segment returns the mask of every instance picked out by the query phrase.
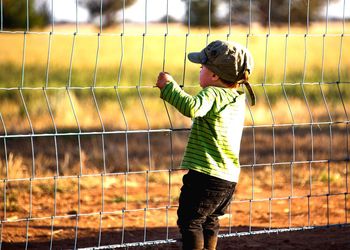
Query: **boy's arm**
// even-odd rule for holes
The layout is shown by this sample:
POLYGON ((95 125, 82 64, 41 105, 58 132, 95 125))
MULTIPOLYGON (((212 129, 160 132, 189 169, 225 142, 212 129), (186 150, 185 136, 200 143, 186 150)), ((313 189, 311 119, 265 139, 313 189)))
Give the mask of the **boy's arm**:
POLYGON ((161 98, 166 101, 172 105, 185 116, 193 118, 196 117, 201 117, 207 114, 207 112, 211 109, 213 104, 215 100, 215 96, 210 88, 205 88, 199 93, 195 96, 191 96, 181 89, 180 87, 171 77, 167 77, 168 82, 166 82, 160 87, 157 81, 157 85, 161 90, 161 98))

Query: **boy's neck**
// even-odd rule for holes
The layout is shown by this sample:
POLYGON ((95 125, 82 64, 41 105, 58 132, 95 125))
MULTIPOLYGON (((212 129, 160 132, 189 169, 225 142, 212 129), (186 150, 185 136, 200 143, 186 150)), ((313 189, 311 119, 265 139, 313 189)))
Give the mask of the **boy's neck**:
POLYGON ((211 86, 225 88, 237 89, 238 88, 238 84, 232 83, 234 84, 230 84, 230 85, 223 82, 219 79, 218 80, 213 82, 208 86, 211 86))

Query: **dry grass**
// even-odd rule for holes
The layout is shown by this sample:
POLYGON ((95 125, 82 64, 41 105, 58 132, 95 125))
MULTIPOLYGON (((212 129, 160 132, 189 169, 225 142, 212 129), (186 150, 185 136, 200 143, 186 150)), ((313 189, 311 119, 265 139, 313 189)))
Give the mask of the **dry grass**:
MULTIPOLYGON (((82 26, 76 38, 72 60, 72 74, 70 75, 70 63, 73 41, 74 26, 56 26, 56 31, 51 38, 50 62, 47 66, 49 39, 49 34, 27 34, 26 39, 25 62, 23 79, 22 72, 23 34, 1 34, 0 59, 1 64, 0 87, 16 87, 22 84, 26 87, 44 86, 46 70, 49 65, 49 77, 47 83, 49 87, 81 86, 138 86, 149 86, 138 93, 137 89, 119 89, 120 104, 114 89, 95 89, 97 102, 104 127, 111 129, 129 129, 170 127, 170 123, 165 111, 163 103, 158 99, 159 91, 153 87, 157 73, 163 69, 172 73, 179 83, 185 82, 186 90, 194 93, 200 89, 191 87, 198 86, 198 65, 187 63, 184 71, 185 52, 196 51, 204 47, 207 41, 207 29, 192 29, 186 41, 187 28, 176 24, 170 26, 164 55, 164 38, 165 26, 160 24, 151 24, 143 41, 144 26, 127 24, 123 38, 123 48, 120 33, 122 27, 115 27, 107 30, 100 37, 99 47, 96 32, 92 27, 82 26), (96 55, 98 47, 98 58, 95 76, 96 55), (145 104, 145 113, 141 105, 145 104)), ((346 55, 350 53, 350 48, 347 36, 341 37, 343 31, 341 23, 329 23, 327 36, 322 36, 325 27, 323 23, 311 25, 307 39, 302 34, 306 33, 304 27, 292 27, 286 44, 287 27, 272 27, 271 34, 267 41, 265 28, 254 25, 247 39, 247 27, 239 26, 232 27, 232 34, 228 39, 247 44, 255 59, 255 69, 251 79, 258 97, 258 106, 253 110, 255 123, 269 123, 275 118, 278 124, 292 121, 291 115, 284 115, 288 107, 280 82, 300 83, 304 77, 305 82, 348 82, 349 76, 350 59, 346 55), (265 90, 273 109, 273 116, 264 114, 268 107, 265 90), (278 85, 261 87, 261 83, 272 83, 278 85), (283 110, 279 111, 282 104, 283 110)), ((60 129, 78 128, 78 123, 83 129, 102 128, 91 90, 71 90, 69 94, 63 90, 47 90, 48 99, 55 118, 55 125, 60 129), (78 121, 75 118, 69 95, 74 106, 78 121)), ((26 131, 30 129, 25 110, 18 90, 1 90, 1 113, 8 131, 26 131)), ((51 120, 43 90, 29 91, 23 90, 23 96, 35 131, 51 129, 55 126, 51 120)), ((295 120, 305 120, 304 113, 308 112, 300 85, 287 86, 285 88, 295 120)), ((315 117, 327 116, 325 108, 322 109, 321 87, 315 85, 305 87, 306 97, 315 108, 312 112, 315 117)), ((339 104, 339 92, 335 84, 328 86, 322 86, 327 102, 333 105, 334 115, 345 114, 339 104)), ((217 39, 226 39, 228 31, 226 27, 211 30, 209 41, 217 39)), ((188 126, 189 122, 171 110, 171 122, 175 127, 188 126)), ((347 104, 350 95, 346 84, 340 84, 340 92, 347 104)))
MULTIPOLYGON (((340 36, 343 32, 341 23, 335 23, 328 26, 328 35, 324 39, 322 35, 325 31, 325 23, 311 25, 309 32, 310 36, 304 41, 305 27, 293 27, 286 43, 285 35, 287 31, 287 26, 274 27, 270 31, 271 35, 266 42, 266 36, 267 30, 259 26, 254 26, 247 41, 247 28, 242 26, 232 26, 232 35, 228 39, 237 41, 243 44, 247 44, 252 53, 255 60, 255 69, 251 82, 261 83, 264 78, 265 64, 265 56, 267 56, 267 82, 281 82, 283 79, 286 44, 287 46, 287 82, 300 78, 304 64, 304 50, 307 49, 306 64, 306 81, 312 81, 319 80, 321 76, 323 45, 324 49, 324 75, 325 81, 336 80, 340 53, 340 36)), ((165 26, 158 24, 148 29, 149 34, 145 36, 144 44, 142 37, 144 31, 143 26, 130 25, 125 28, 123 48, 124 50, 120 85, 133 85, 137 84, 153 86, 155 74, 162 69, 164 56, 164 38, 165 26)), ((76 37, 74 50, 73 65, 72 85, 85 86, 92 85, 98 44, 97 30, 84 26, 76 37)), ((97 78, 97 85, 116 84, 121 59, 122 47, 120 35, 120 26, 105 31, 100 38, 97 78), (114 71, 108 77, 104 74, 109 70, 114 71)), ((73 40, 73 30, 70 34, 71 27, 57 27, 57 33, 51 36, 50 65, 49 86, 66 85, 68 80, 68 76, 73 40), (64 78, 60 79, 55 72, 60 70, 64 73, 64 78), (61 30, 66 33, 60 34, 61 30)), ((43 85, 47 61, 49 41, 49 34, 29 34, 26 38, 25 66, 29 69, 38 69, 37 76, 25 71, 24 83, 26 86, 43 85)), ((171 72, 179 82, 182 78, 187 27, 179 25, 171 25, 167 38, 165 70, 171 72)), ((2 76, 1 85, 7 77, 16 77, 20 79, 21 73, 23 46, 23 34, 1 34, 0 60, 3 65, 10 64, 16 66, 20 73, 16 76, 2 76)), ((187 41, 187 51, 197 51, 203 48, 207 41, 207 30, 192 28, 187 41)), ((198 66, 188 63, 186 67, 186 75, 185 82, 190 85, 196 85, 197 79, 198 66)), ((208 40, 226 39, 228 31, 226 27, 212 30, 208 40)), ((350 64, 349 58, 343 56, 340 62, 340 79, 348 78, 347 68, 350 64)), ((342 46, 342 55, 350 54, 348 39, 345 35, 342 46)), ((18 85, 19 81, 7 81, 7 85, 11 84, 18 85)))

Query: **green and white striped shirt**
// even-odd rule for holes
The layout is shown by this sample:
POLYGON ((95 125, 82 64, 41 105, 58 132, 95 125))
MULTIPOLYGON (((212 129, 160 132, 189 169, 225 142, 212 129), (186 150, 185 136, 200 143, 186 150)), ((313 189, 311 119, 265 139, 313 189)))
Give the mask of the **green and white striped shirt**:
POLYGON ((183 91, 176 82, 169 82, 161 91, 161 98, 168 102, 184 115, 193 119, 193 123, 184 157, 182 163, 183 168, 190 169, 229 181, 234 182, 238 182, 240 170, 239 157, 240 144, 244 123, 245 101, 245 94, 238 91, 232 88, 223 88, 210 86, 203 89, 196 95, 192 96, 183 91))

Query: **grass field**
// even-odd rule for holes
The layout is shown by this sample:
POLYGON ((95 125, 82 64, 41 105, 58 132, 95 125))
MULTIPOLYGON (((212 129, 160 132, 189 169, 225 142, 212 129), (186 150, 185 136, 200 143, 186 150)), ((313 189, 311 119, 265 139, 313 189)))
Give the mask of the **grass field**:
MULTIPOLYGON (((197 51, 203 48, 208 40, 227 39, 227 28, 212 29, 209 37, 206 29, 192 29, 187 37, 187 27, 176 25, 169 27, 166 43, 166 49, 164 54, 164 24, 153 25, 143 37, 143 26, 130 25, 125 28, 126 32, 120 37, 120 26, 108 30, 100 36, 96 36, 98 31, 88 26, 80 29, 80 33, 74 36, 70 27, 58 27, 51 37, 48 33, 42 34, 26 34, 24 73, 22 80, 22 69, 24 38, 24 34, 1 34, 0 60, 1 64, 0 84, 7 87, 18 86, 22 83, 26 86, 45 86, 46 70, 49 65, 48 86, 65 86, 69 83, 73 86, 90 86, 94 84, 98 86, 124 85, 133 86, 138 84, 152 86, 157 72, 163 70, 163 62, 165 58, 165 70, 171 72, 180 83, 184 77, 186 85, 197 85, 198 66, 186 62, 186 68, 184 73, 184 64, 185 52, 197 51), (47 65, 49 44, 51 38, 50 61, 47 65), (98 58, 96 76, 96 82, 94 78, 97 52, 98 58), (72 72, 70 77, 70 64, 72 60, 72 72), (121 54, 123 49, 123 58, 121 64, 121 54)), ((323 68, 323 82, 330 82, 343 81, 349 78, 348 68, 350 64, 350 60, 346 55, 350 53, 349 36, 343 36, 342 47, 340 38, 343 32, 341 24, 329 24, 327 36, 323 37, 325 25, 321 23, 310 27, 308 37, 304 37, 305 27, 293 27, 286 43, 287 26, 273 28, 267 41, 267 30, 261 27, 254 27, 248 37, 246 27, 233 27, 229 39, 248 45, 255 60, 255 69, 251 81, 255 83, 281 83, 284 78, 284 65, 286 60, 286 77, 285 82, 302 82, 304 66, 304 53, 306 49, 306 62, 305 82, 320 82, 323 68), (287 45, 287 51, 285 61, 285 49, 287 45), (265 59, 267 68, 265 76, 265 59), (324 62, 322 66, 322 56, 324 56, 324 62), (340 60, 340 50, 343 54, 340 60)))
MULTIPOLYGON (((107 31, 100 36, 90 27, 81 27, 81 32, 74 36, 73 32, 69 33, 69 27, 61 27, 65 33, 61 33, 59 28, 50 37, 48 33, 42 34, 27 34, 25 40, 25 51, 23 55, 24 39, 24 34, 1 34, 0 59, 1 63, 0 86, 12 87, 21 86, 44 86, 46 82, 46 71, 49 66, 48 86, 65 86, 69 84, 73 86, 111 86, 119 84, 121 86, 132 86, 136 85, 149 86, 154 85, 155 75, 163 69, 163 62, 166 71, 171 72, 181 84, 183 80, 186 85, 197 85, 198 66, 187 62, 184 72, 184 64, 185 52, 197 51, 202 49, 206 43, 218 39, 227 39, 227 29, 212 29, 209 37, 205 29, 192 29, 187 37, 187 27, 175 25, 169 27, 164 54, 164 25, 158 24, 143 37, 143 26, 130 26, 125 28, 126 32, 121 36, 118 27, 107 31), (22 66, 23 56, 25 57, 24 68, 24 73, 22 76, 22 66), (72 65, 72 71, 70 75, 70 65, 72 65), (48 53, 51 57, 48 63, 48 53), (49 50, 49 39, 51 41, 49 50)), ((245 27, 232 27, 233 32, 228 39, 236 41, 247 45, 255 60, 255 69, 251 79, 252 83, 280 83, 284 81, 284 69, 286 65, 285 82, 302 82, 305 58, 305 82, 332 82, 343 81, 349 78, 349 63, 345 55, 350 53, 350 40, 349 36, 344 36, 341 45, 342 24, 333 24, 329 26, 327 36, 323 37, 324 29, 324 24, 318 24, 310 27, 309 34, 305 39, 305 27, 292 28, 286 45, 287 27, 273 28, 267 40, 266 30, 260 27, 253 28, 249 37, 245 27), (343 56, 340 61, 340 51, 343 56), (306 49, 306 58, 303 57, 306 49), (266 61, 266 75, 265 72, 265 59, 266 61)))
MULTIPOLYGON (((227 39, 228 28, 211 29, 209 37, 206 29, 191 29, 187 37, 188 28, 180 25, 172 25, 168 27, 168 34, 165 39, 165 25, 150 24, 144 37, 144 26, 127 24, 121 37, 122 27, 115 27, 107 30, 99 36, 94 28, 89 26, 82 26, 78 34, 74 36, 74 26, 57 26, 51 37, 48 32, 29 34, 0 33, 0 88, 13 88, 0 90, 1 113, 8 130, 28 130, 30 126, 26 118, 26 107, 35 131, 46 130, 54 126, 51 119, 45 98, 46 93, 58 128, 73 129, 78 127, 72 107, 73 103, 79 125, 83 128, 102 127, 91 89, 79 89, 79 87, 97 86, 94 92, 104 126, 113 129, 159 127, 169 126, 169 120, 165 113, 164 106, 158 99, 159 91, 153 87, 158 72, 164 70, 172 73, 175 79, 192 93, 198 91, 198 78, 199 66, 188 62, 184 63, 186 53, 202 49, 206 43, 216 39, 227 39), (51 87, 55 89, 18 90, 19 86, 28 87, 51 87), (120 111, 125 112, 127 124, 122 119, 120 111), (123 88, 132 86, 142 86, 140 93, 136 88, 123 88), (71 86, 69 94, 64 87, 71 86), (118 93, 112 88, 118 86, 118 93)), ((285 109, 290 104, 296 117, 307 112, 303 91, 311 106, 315 103, 315 109, 323 109, 326 113, 319 116, 327 116, 322 91, 328 104, 335 108, 337 116, 344 113, 344 108, 338 105, 340 97, 349 100, 350 92, 348 87, 350 60, 350 36, 341 36, 343 29, 342 23, 330 23, 325 37, 325 23, 310 26, 308 35, 304 36, 306 27, 292 27, 287 40, 285 35, 288 31, 286 26, 271 28, 269 37, 266 29, 258 26, 252 26, 250 36, 246 27, 232 27, 229 39, 248 45, 255 59, 255 67, 251 80, 258 97, 257 110, 265 111, 272 104, 274 115, 286 118, 282 123, 292 119, 284 116, 284 111, 280 114, 275 110, 282 105, 285 109), (301 82, 316 84, 300 86, 301 82), (317 83, 332 83, 319 85, 317 83)), ((171 122, 180 126, 189 123, 177 117, 171 122)), ((254 116, 256 122, 266 115, 254 116)), ((267 115, 268 123, 274 118, 267 115)))

